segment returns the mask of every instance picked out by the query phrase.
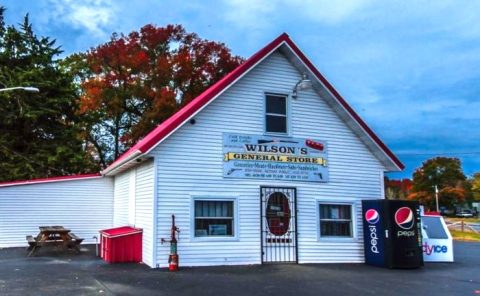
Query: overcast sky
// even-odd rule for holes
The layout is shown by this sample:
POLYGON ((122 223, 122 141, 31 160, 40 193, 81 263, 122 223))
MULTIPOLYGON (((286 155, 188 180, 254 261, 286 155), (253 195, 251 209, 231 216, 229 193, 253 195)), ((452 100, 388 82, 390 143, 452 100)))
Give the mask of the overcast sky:
POLYGON ((28 12, 37 34, 54 38, 67 54, 88 49, 108 40, 112 32, 128 33, 148 23, 160 26, 168 24, 183 24, 188 31, 198 33, 200 37, 223 42, 236 54, 248 57, 283 32, 287 32, 318 68, 362 117, 407 166, 405 171, 391 177, 410 177, 414 169, 420 166, 421 162, 436 155, 457 156, 462 160, 466 174, 470 175, 480 169, 480 1, 389 1, 345 0, 340 1, 320 0, 300 1, 294 0, 262 1, 250 0, 200 1, 70 0, 66 1, 44 0, 33 1, 19 0, 3 0, 1 4, 7 7, 6 19, 8 24, 19 23, 28 12))

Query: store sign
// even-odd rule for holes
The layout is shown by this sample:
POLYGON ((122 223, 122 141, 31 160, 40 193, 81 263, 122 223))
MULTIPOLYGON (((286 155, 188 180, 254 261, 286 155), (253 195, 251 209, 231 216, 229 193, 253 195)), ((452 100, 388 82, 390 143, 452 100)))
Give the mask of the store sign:
POLYGON ((226 178, 243 178, 266 179, 320 182, 328 182, 328 167, 327 146, 326 142, 313 139, 292 138, 236 134, 231 134, 225 133, 223 136, 223 176, 226 178))
POLYGON ((453 244, 451 239, 435 239, 423 238, 422 243, 423 259, 427 262, 453 262, 454 258, 453 257, 453 244))

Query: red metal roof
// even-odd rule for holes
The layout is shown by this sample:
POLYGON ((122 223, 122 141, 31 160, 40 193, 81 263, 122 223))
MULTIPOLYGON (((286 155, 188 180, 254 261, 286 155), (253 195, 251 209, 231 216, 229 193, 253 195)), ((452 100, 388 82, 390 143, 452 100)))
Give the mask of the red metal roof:
POLYGON ((19 185, 33 184, 44 183, 74 180, 83 179, 87 179, 92 178, 101 177, 101 173, 96 173, 94 174, 82 174, 66 176, 51 177, 45 178, 40 178, 28 180, 21 180, 5 182, 0 182, 0 187, 3 187, 19 185))
POLYGON ((283 33, 248 59, 234 70, 209 88, 165 121, 159 125, 109 166, 103 172, 111 171, 136 152, 145 153, 154 147, 159 142, 165 138, 173 131, 179 127, 187 119, 205 106, 214 98, 250 69, 258 62, 270 54, 275 49, 283 43, 285 43, 289 46, 308 68, 325 86, 350 115, 362 128, 380 148, 395 164, 399 169, 403 169, 404 165, 367 125, 334 88, 315 67, 294 43, 286 33, 283 33))

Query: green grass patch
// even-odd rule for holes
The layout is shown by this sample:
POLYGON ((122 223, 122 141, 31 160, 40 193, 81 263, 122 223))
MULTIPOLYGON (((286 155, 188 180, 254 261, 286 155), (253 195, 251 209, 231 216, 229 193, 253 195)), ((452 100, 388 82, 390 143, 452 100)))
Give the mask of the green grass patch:
POLYGON ((450 230, 451 236, 452 234, 453 239, 458 240, 469 241, 473 241, 480 242, 480 234, 477 233, 464 231, 464 232, 457 230, 450 230))

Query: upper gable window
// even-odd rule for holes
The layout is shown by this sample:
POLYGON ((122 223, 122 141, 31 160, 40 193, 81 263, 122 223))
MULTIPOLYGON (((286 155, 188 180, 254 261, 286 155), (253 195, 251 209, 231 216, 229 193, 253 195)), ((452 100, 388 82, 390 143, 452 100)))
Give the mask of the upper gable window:
POLYGON ((288 134, 288 127, 287 96, 267 94, 266 96, 265 131, 267 133, 284 134, 288 134))

